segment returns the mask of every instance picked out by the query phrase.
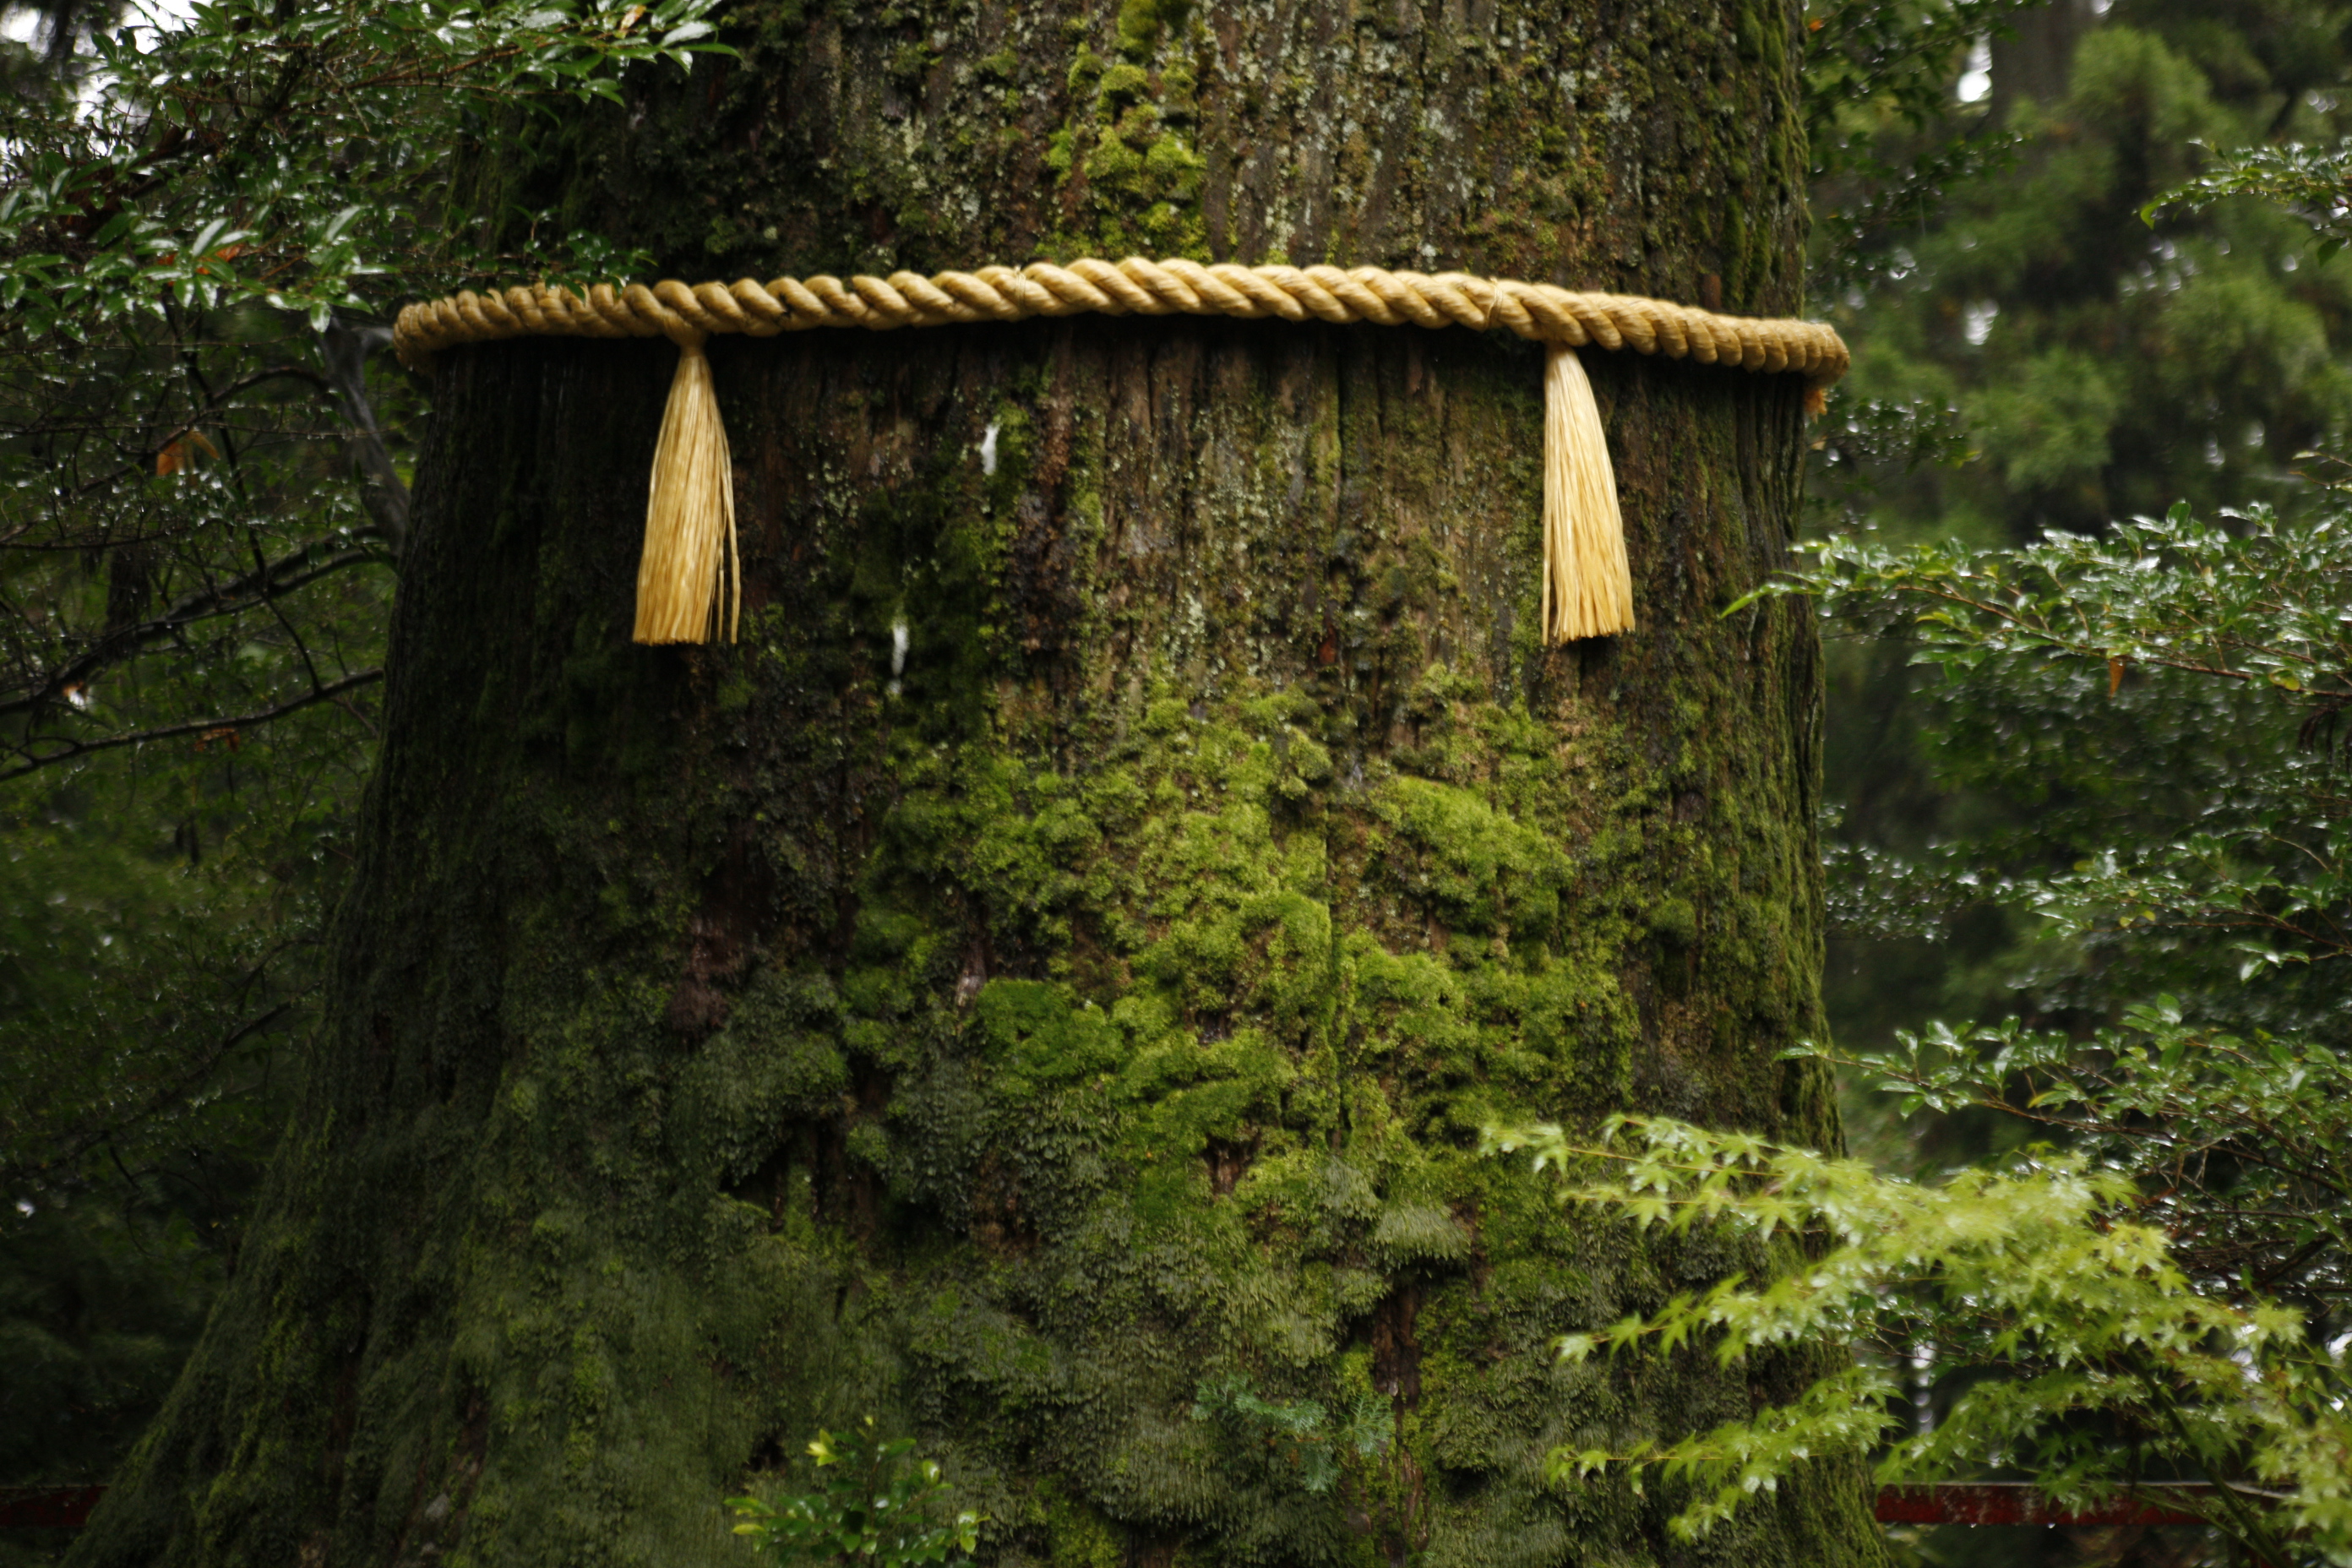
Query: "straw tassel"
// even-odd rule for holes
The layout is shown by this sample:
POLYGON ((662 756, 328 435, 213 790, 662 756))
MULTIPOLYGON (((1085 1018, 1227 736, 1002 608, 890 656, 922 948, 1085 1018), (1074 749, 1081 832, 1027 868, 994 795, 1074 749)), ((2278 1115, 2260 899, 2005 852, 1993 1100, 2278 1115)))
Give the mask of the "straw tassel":
POLYGON ((1604 432, 1591 385, 1574 349, 1553 342, 1547 353, 1543 503, 1545 559, 1541 619, 1547 644, 1618 634, 1633 628, 1631 575, 1614 480, 1604 432))
POLYGON ((679 357, 656 450, 639 574, 634 640, 642 644, 692 643, 735 639, 740 596, 730 449, 700 334, 678 337, 679 357))

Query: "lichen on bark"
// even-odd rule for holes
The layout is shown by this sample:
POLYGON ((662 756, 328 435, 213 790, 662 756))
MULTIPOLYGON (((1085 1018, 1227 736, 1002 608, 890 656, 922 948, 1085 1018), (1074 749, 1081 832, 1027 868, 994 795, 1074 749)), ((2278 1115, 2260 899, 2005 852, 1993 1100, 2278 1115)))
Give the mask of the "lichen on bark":
MULTIPOLYGON (((1795 514, 1801 390, 1780 378, 1594 354, 1637 574, 1638 632, 1558 650, 1536 638, 1540 357, 1529 344, 1454 331, 1088 319, 713 343, 744 529, 746 633, 737 647, 640 649, 625 641, 644 479, 672 354, 665 344, 516 342, 447 356, 397 621, 385 732, 314 1081, 227 1305, 78 1558, 90 1563, 719 1563, 734 1555, 717 1500, 774 1475, 814 1427, 870 1415, 924 1438, 1006 1564, 1870 1563, 1878 1555, 1855 1470, 1826 1467, 1696 1548, 1664 1533, 1672 1496, 1543 1479, 1542 1457, 1742 1415, 1804 1369, 1555 1362, 1550 1342, 1760 1260, 1562 1214, 1529 1173, 1474 1152, 1484 1120, 1643 1107, 1822 1143, 1837 1137, 1824 1083, 1778 1054, 1819 1026, 1816 634, 1786 603, 1721 613, 1780 560, 1795 514), (1387 1411, 1388 1444, 1316 1491, 1289 1457, 1192 1412, 1205 1386, 1238 1383, 1265 1398, 1387 1411)), ((1783 311, 1794 308, 1801 162, 1786 7, 1124 2, 1087 7, 740 5, 740 63, 632 85, 633 101, 470 175, 479 198, 598 225, 688 277, 938 267, 1095 251, 1452 267, 1783 311)))

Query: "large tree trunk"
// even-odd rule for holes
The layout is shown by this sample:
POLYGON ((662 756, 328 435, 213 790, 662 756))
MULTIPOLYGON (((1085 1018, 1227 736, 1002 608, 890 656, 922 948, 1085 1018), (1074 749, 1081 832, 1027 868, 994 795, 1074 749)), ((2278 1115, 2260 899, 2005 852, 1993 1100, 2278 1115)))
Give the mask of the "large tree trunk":
MULTIPOLYGON (((1541 353, 1501 333, 1105 317, 713 343, 746 539, 745 637, 737 647, 646 648, 627 642, 646 471, 674 355, 666 344, 519 341, 446 357, 396 627, 386 722, 315 1081, 226 1306, 77 1562, 325 1565, 737 1562, 717 1503, 793 1457, 814 1427, 873 1415, 941 1458, 999 1563, 1876 1562, 1859 1468, 1829 1467, 1693 1548, 1665 1534, 1672 1493, 1542 1479, 1552 1447, 1617 1447, 1746 1414, 1804 1370, 1555 1362, 1551 1342, 1716 1277, 1740 1259, 1560 1211, 1542 1181, 1475 1150, 1482 1121, 1644 1107, 1824 1144, 1838 1137, 1824 1079, 1777 1054, 1819 1027, 1816 633, 1799 605, 1721 612, 1780 561, 1797 510, 1801 387, 1792 379, 1591 353, 1625 504, 1642 629, 1551 650, 1537 638, 1541 353), (1194 1399, 1232 1379, 1265 1399, 1386 1408, 1392 1439, 1328 1490, 1194 1399)), ((774 0, 734 13, 742 60, 641 84, 630 110, 562 132, 485 192, 641 243, 685 278, 932 268, 1134 252, 1465 269, 1784 313, 1798 306, 1802 158, 1790 5, 1478 0, 825 8, 774 0)))

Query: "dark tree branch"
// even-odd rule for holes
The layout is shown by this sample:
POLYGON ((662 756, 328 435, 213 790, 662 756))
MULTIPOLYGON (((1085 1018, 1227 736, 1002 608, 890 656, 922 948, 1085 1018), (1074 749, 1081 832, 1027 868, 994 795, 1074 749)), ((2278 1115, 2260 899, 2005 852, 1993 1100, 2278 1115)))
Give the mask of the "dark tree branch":
POLYGON ((287 1016, 295 1005, 290 1001, 279 1003, 237 1026, 169 1081, 156 1088, 133 1110, 85 1121, 37 1157, 20 1155, 0 1161, 0 1186, 14 1185, 43 1173, 71 1164, 88 1152, 171 1105, 185 1100, 237 1046, 287 1016))
POLYGON ((218 730, 236 730, 262 725, 320 701, 331 701, 342 694, 382 680, 383 670, 371 668, 325 684, 275 707, 245 715, 209 718, 106 737, 94 741, 79 741, 66 737, 31 737, 16 748, 24 760, 14 767, 0 770, 0 784, 79 757, 150 742, 218 730), (35 753, 31 749, 47 742, 59 745, 58 751, 35 753))
POLYGON ((17 697, 0 699, 0 717, 39 710, 60 703, 68 690, 87 684, 103 668, 158 643, 170 641, 193 624, 263 606, 272 595, 289 592, 350 567, 380 561, 376 552, 355 548, 319 560, 316 554, 331 542, 315 541, 243 576, 192 593, 151 620, 134 623, 104 635, 86 652, 51 671, 37 688, 17 697))

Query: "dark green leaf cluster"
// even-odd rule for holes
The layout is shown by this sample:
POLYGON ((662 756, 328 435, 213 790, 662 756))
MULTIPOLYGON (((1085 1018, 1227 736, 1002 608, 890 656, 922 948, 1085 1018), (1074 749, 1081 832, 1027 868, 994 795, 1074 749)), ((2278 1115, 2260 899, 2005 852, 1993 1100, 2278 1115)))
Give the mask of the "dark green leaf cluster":
POLYGON ((2312 229, 2320 263, 2333 258, 2352 237, 2352 140, 2327 144, 2262 144, 2217 150, 2211 167, 2150 201, 2140 214, 2151 226, 2167 211, 2200 212, 2231 196, 2252 195, 2294 213, 2312 229))
POLYGON ((2272 1295, 2307 1302, 2325 1319, 2352 1294, 2352 1150, 2345 1142, 2352 1067, 2336 1049, 2310 1037, 2235 1037, 2188 1023, 2178 998, 2127 1008, 2122 1025, 2083 1037, 2027 1028, 2016 1020, 1960 1033, 1940 1026, 1904 1038, 1898 1051, 1865 1054, 1855 1061, 1901 1100, 1905 1112, 1990 1110, 2035 1124, 2105 1169, 2129 1176, 2135 1216, 2163 1230, 2180 1266, 2209 1296, 2248 1302, 2272 1295))
MULTIPOLYGON (((33 99, 0 111, 0 778, 150 741, 245 731, 317 703, 344 701, 378 677, 367 657, 381 630, 384 584, 370 571, 395 562, 405 537, 405 389, 370 382, 366 359, 385 335, 368 321, 399 301, 513 262, 482 251, 471 214, 450 204, 448 153, 493 118, 618 97, 623 68, 689 62, 712 48, 709 1, 279 5, 257 0, 206 0, 177 28, 121 27, 96 37, 88 90, 77 100, 33 99), (122 700, 119 671, 143 658, 170 670, 134 701, 122 700)), ((632 260, 582 235, 558 251, 598 271, 632 260)))
POLYGON ((1804 8, 1808 47, 1804 66, 1807 118, 1817 176, 1839 173, 1870 147, 1869 132, 1856 128, 1853 118, 1858 111, 1916 131, 1929 129, 1948 119, 1952 81, 1961 60, 1986 35, 2028 5, 2031 0, 1910 0, 1891 5, 1880 0, 1821 0, 1804 8))
POLYGON ((385 302, 367 280, 384 278, 404 293, 471 258, 452 227, 467 215, 442 209, 448 150, 488 112, 620 97, 617 72, 631 65, 690 62, 711 49, 713 0, 511 0, 486 5, 434 0, 286 6, 265 0, 205 0, 183 28, 121 28, 95 39, 98 89, 90 105, 15 113, 0 198, 0 305, 26 333, 85 340, 123 318, 266 302, 324 329, 333 313, 385 302))
POLYGON ((2352 574, 2352 520, 2331 511, 2284 531, 2267 506, 2223 512, 2223 521, 2202 521, 2184 502, 2161 517, 2115 522, 2098 537, 2055 531, 2016 550, 1969 550, 1951 544, 1891 549, 1867 537, 1833 539, 1812 547, 1821 566, 1770 584, 1748 599, 1794 593, 1818 594, 1827 613, 1845 613, 1848 626, 1884 625, 1888 614, 1904 616, 1919 628, 1915 658, 1962 678, 2017 656, 2105 664, 2112 689, 2134 666, 2273 686, 2324 715, 2352 700, 2352 616, 2329 600, 2352 574))
MULTIPOLYGON (((1943 670, 1955 764, 2014 791, 2029 777, 2042 794, 2033 818, 1998 836, 1957 841, 1919 861, 1863 856, 1881 883, 1910 889, 1941 876, 2045 918, 2064 939, 2095 943, 2126 973, 2213 993, 2205 1010, 2281 1029, 2335 1030, 2344 957, 2352 956, 2352 875, 2342 714, 2352 702, 2352 517, 2335 506, 2292 525, 2260 506, 2207 523, 2179 506, 2161 519, 2133 519, 2095 538, 2056 533, 2020 550, 1978 551, 1948 544, 1894 550, 1864 537, 1816 546, 1819 564, 1762 591, 1816 594, 1849 626, 1904 630, 1917 662, 1943 670), (2269 974, 2283 980, 2264 993, 2242 984, 2269 974)), ((2129 981, 2110 973, 2107 987, 2128 997, 2129 981)))

